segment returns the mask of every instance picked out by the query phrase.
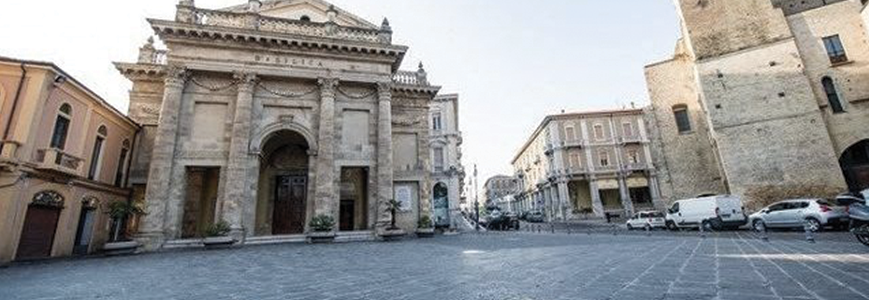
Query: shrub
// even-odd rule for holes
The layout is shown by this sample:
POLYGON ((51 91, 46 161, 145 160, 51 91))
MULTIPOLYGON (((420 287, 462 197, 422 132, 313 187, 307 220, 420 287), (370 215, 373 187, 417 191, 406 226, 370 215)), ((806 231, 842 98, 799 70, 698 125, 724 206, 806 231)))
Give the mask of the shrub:
POLYGON ((227 236, 231 230, 231 227, 229 223, 225 221, 220 221, 210 226, 206 229, 204 233, 206 237, 220 237, 227 236))
POLYGON ((433 228, 433 226, 432 221, 430 217, 426 215, 422 215, 418 221, 418 228, 423 229, 428 229, 433 228))
POLYGON ((313 217, 308 225, 316 232, 327 232, 332 231, 335 225, 334 218, 328 215, 321 215, 323 214, 313 217))

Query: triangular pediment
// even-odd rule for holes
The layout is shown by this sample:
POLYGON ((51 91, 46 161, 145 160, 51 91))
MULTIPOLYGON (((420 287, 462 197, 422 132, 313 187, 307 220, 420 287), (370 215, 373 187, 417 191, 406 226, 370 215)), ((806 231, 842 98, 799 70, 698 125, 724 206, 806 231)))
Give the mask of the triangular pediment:
MULTIPOLYGON (((262 2, 260 10, 260 14, 271 17, 298 20, 307 17, 313 22, 323 23, 329 21, 328 12, 332 4, 322 0, 267 0, 262 2)), ((337 14, 335 21, 338 25, 344 26, 374 29, 380 28, 365 20, 342 9, 335 7, 337 14)), ((236 12, 244 12, 248 10, 248 4, 244 4, 221 9, 236 12)))

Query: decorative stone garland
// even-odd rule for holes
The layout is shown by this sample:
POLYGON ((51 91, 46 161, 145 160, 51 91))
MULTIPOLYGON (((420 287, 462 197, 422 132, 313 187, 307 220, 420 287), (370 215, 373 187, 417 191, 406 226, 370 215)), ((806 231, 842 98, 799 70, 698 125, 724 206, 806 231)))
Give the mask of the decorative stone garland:
POLYGON ((227 89, 234 86, 238 84, 239 82, 238 80, 234 80, 230 82, 227 84, 220 86, 213 86, 205 84, 200 81, 194 76, 195 77, 191 77, 191 82, 200 87, 208 90, 214 92, 227 89))
POLYGON ((275 89, 270 88, 263 83, 259 83, 258 86, 267 92, 274 95, 291 98, 297 98, 312 94, 320 89, 316 85, 309 90, 301 92, 286 91, 282 91, 275 89))
POLYGON ((339 86, 337 90, 338 90, 338 92, 347 97, 352 99, 359 100, 368 98, 375 95, 378 91, 376 90, 370 92, 365 94, 359 95, 354 95, 349 93, 345 91, 339 86))

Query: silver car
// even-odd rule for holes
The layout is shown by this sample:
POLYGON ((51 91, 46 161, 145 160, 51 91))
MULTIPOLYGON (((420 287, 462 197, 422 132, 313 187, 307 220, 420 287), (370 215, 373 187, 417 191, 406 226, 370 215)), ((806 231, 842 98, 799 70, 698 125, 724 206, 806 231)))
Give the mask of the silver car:
POLYGON ((800 199, 798 200, 788 200, 775 203, 753 214, 749 217, 749 221, 755 230, 762 230, 764 227, 769 228, 801 228, 807 225, 810 230, 815 231, 819 231, 828 226, 839 227, 847 226, 849 222, 847 208, 843 206, 838 206, 824 199, 800 199))

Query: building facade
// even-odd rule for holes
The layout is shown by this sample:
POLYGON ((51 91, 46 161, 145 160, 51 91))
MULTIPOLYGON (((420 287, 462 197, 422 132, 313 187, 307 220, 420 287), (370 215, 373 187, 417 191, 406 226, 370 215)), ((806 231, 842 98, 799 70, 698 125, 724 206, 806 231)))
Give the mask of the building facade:
POLYGON ((386 202, 392 198, 402 203, 396 222, 403 230, 414 231, 419 217, 431 214, 429 105, 440 88, 429 84, 425 70, 398 71, 408 47, 392 44, 392 30, 385 19, 379 27, 321 0, 249 1, 242 5, 216 10, 196 7, 193 0, 181 0, 174 20, 148 20, 167 50, 157 50, 150 41, 141 48, 137 63, 116 63, 117 68, 132 81, 129 115, 144 126, 141 147, 134 160, 131 180, 136 201, 144 203, 148 213, 139 225, 139 238, 147 251, 196 242, 210 225, 223 220, 232 227, 230 235, 242 243, 261 243, 310 233, 309 222, 313 216, 330 216, 337 222, 336 232, 360 232, 373 236, 386 228, 390 221, 386 202))
POLYGON ((651 102, 650 124, 654 124, 654 152, 661 175, 661 191, 667 201, 708 193, 729 193, 742 196, 751 209, 770 201, 793 197, 830 196, 848 189, 858 190, 869 187, 869 101, 869 66, 869 47, 866 28, 868 12, 861 1, 844 1, 749 0, 737 1, 677 1, 683 36, 678 42, 673 58, 645 67, 651 102))
POLYGON ((127 172, 138 129, 137 125, 79 82, 52 63, 0 58, 0 131, 3 135, 0 153, 0 265, 15 260, 24 260, 73 255, 84 255, 101 250, 103 244, 118 236, 112 236, 114 222, 107 215, 110 203, 129 200, 130 191, 126 188, 127 172))
POLYGON ((437 95, 431 104, 430 113, 430 143, 432 167, 431 183, 432 189, 432 219, 437 227, 455 229, 459 217, 461 196, 464 189, 466 173, 461 161, 462 157, 461 146, 463 142, 462 136, 459 126, 459 96, 455 94, 437 95))
POLYGON ((510 205, 510 201, 505 201, 509 198, 512 199, 512 195, 516 193, 518 189, 518 182, 515 177, 504 175, 496 175, 487 179, 483 185, 482 194, 485 207, 490 207, 495 206, 500 208, 503 210, 508 210, 512 211, 513 209, 512 205, 510 205))
POLYGON ((584 217, 604 217, 607 213, 628 216, 639 210, 656 208, 659 198, 658 180, 652 156, 649 137, 647 133, 643 109, 564 114, 547 116, 512 161, 519 183, 519 191, 514 200, 519 202, 519 211, 542 210, 550 221, 584 217))

